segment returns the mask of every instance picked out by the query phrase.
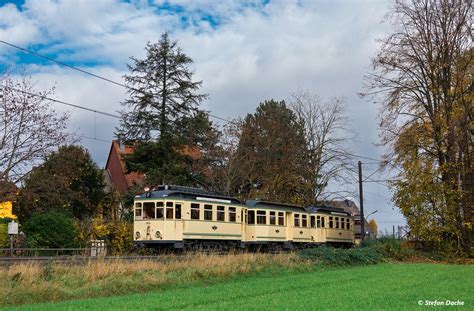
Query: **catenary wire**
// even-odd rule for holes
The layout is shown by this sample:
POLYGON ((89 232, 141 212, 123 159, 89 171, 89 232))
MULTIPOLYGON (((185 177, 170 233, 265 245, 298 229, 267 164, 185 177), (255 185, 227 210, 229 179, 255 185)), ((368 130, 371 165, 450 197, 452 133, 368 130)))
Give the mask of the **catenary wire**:
MULTIPOLYGON (((0 39, 0 43, 1 43, 19 50, 36 56, 50 61, 73 70, 83 73, 102 80, 125 88, 137 92, 141 92, 141 91, 131 87, 127 85, 99 75, 93 73, 62 62, 55 59, 16 45, 0 39)), ((208 113, 209 116, 229 123, 233 123, 234 121, 218 116, 208 113)))

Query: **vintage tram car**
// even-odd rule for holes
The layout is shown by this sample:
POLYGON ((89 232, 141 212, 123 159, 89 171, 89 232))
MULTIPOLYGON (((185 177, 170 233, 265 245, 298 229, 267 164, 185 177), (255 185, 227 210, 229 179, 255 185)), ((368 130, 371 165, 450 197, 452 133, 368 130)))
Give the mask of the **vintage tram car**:
POLYGON ((161 186, 155 190, 136 197, 134 201, 134 244, 140 247, 167 248, 177 248, 193 250, 219 250, 231 248, 252 248, 285 249, 300 248, 323 244, 328 244, 349 246, 354 244, 354 221, 350 214, 341 209, 322 206, 304 208, 299 206, 256 200, 249 200, 245 204, 238 199, 194 188, 175 186, 161 186))

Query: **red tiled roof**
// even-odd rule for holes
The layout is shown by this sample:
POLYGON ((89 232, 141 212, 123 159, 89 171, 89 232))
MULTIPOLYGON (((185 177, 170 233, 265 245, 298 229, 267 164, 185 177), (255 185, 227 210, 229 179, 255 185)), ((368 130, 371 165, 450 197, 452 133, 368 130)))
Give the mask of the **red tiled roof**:
POLYGON ((135 184, 143 184, 145 180, 145 175, 141 173, 134 172, 126 173, 126 169, 125 164, 123 160, 123 155, 127 155, 132 154, 134 150, 133 146, 127 145, 122 149, 120 145, 117 140, 113 140, 110 148, 109 155, 107 160, 106 167, 115 190, 119 192, 127 192, 129 188, 135 184))

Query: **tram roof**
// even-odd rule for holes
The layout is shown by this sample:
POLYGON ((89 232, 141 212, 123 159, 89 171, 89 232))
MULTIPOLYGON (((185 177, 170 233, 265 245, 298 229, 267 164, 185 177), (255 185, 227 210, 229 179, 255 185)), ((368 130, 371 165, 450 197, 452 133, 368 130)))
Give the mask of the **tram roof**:
POLYGON ((240 200, 232 197, 223 195, 213 192, 206 191, 198 188, 185 187, 181 186, 160 186, 154 191, 147 192, 141 195, 136 196, 136 198, 161 198, 174 197, 186 199, 203 200, 213 201, 214 200, 217 202, 228 201, 225 203, 238 204, 243 204, 240 200))
POLYGON ((344 209, 331 206, 323 205, 317 205, 315 206, 310 206, 304 209, 307 211, 311 213, 320 213, 336 215, 348 216, 352 215, 344 210, 344 209))
POLYGON ((265 208, 272 209, 270 208, 289 210, 299 212, 304 212, 305 210, 304 208, 300 206, 281 203, 258 200, 248 200, 247 199, 246 204, 249 208, 265 208))

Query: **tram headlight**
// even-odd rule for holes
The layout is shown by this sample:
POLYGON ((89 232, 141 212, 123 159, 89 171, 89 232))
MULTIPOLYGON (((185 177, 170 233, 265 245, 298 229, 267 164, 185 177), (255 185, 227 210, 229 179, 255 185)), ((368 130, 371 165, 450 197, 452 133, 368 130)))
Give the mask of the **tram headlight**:
POLYGON ((161 239, 161 235, 160 231, 156 231, 155 236, 157 237, 155 238, 161 239))
POLYGON ((138 231, 136 231, 135 235, 135 239, 139 239, 141 236, 140 232, 138 231))

